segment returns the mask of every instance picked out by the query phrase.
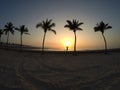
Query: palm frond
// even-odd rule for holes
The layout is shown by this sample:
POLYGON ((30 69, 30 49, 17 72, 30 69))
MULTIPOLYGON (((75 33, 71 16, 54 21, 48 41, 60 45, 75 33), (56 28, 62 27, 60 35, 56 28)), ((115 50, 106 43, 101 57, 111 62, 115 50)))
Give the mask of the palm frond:
POLYGON ((47 22, 49 25, 52 21, 52 19, 48 20, 47 18, 47 22))
POLYGON ((104 25, 106 26, 104 27, 108 27, 108 23, 104 25))
POLYGON ((53 23, 49 25, 49 28, 54 27, 55 27, 55 23, 53 23))
POLYGON ((65 25, 64 27, 71 27, 69 25, 65 25))
POLYGON ((78 26, 82 25, 83 24, 85 23, 81 22, 77 24, 79 25, 78 26))
POLYGON ((56 31, 52 29, 48 30, 51 31, 55 34, 56 34, 56 31))
POLYGON ((63 27, 68 28, 71 30, 72 30, 73 26, 73 24, 70 20, 66 20, 67 24, 63 27))
POLYGON ((106 27, 106 29, 111 29, 112 27, 113 26, 110 26, 106 27))
POLYGON ((67 20, 68 25, 71 26, 72 24, 73 23, 69 20, 67 20))
POLYGON ((36 28, 42 27, 43 26, 42 23, 38 23, 36 26, 36 28))
POLYGON ((97 27, 94 27, 94 31, 96 32, 101 30, 97 27))
POLYGON ((77 30, 81 30, 82 31, 84 29, 80 28, 75 29, 77 30))
POLYGON ((72 24, 75 25, 77 24, 76 18, 75 20, 74 18, 72 24))

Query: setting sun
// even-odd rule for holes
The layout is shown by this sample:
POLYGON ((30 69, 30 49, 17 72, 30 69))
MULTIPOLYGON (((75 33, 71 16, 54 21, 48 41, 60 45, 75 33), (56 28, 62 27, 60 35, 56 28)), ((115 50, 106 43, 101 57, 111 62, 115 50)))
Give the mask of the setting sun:
POLYGON ((61 40, 62 46, 64 49, 65 51, 67 46, 68 50, 69 48, 69 51, 71 51, 73 46, 74 41, 73 40, 70 36, 69 39, 67 36, 66 38, 62 38, 61 40))
POLYGON ((65 44, 68 48, 70 45, 70 41, 66 41, 65 44))
POLYGON ((70 42, 68 41, 65 42, 66 47, 66 51, 70 50, 69 49, 70 42))

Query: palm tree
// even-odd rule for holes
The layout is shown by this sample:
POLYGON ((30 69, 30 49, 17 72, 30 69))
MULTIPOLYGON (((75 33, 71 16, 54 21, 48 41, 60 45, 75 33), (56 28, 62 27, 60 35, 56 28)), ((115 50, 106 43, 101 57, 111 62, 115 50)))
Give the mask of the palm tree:
POLYGON ((12 34, 14 34, 14 27, 12 23, 10 22, 8 22, 4 27, 4 31, 7 36, 7 45, 9 41, 9 36, 10 32, 12 34))
POLYGON ((1 37, 3 34, 3 29, 0 29, 0 44, 1 42, 1 37))
POLYGON ((108 29, 111 29, 113 27, 108 25, 109 24, 105 24, 102 20, 99 24, 98 22, 94 28, 94 30, 95 32, 100 31, 102 34, 105 44, 105 51, 107 51, 107 43, 106 39, 104 35, 104 31, 108 29))
POLYGON ((23 25, 19 26, 19 28, 14 28, 20 32, 20 35, 21 45, 22 47, 22 38, 23 34, 28 34, 29 35, 27 27, 24 26, 26 25, 23 25))
POLYGON ((77 40, 76 33, 77 30, 81 30, 83 29, 79 27, 84 23, 82 22, 80 22, 75 19, 71 20, 73 21, 67 20, 66 22, 68 23, 63 27, 68 28, 72 31, 74 32, 75 39, 74 42, 74 52, 76 52, 76 38, 77 40))
POLYGON ((52 22, 52 19, 48 20, 47 18, 45 22, 44 20, 36 25, 36 29, 37 28, 41 27, 44 31, 44 34, 42 46, 42 53, 44 51, 44 47, 45 39, 47 31, 52 31, 55 35, 56 33, 56 31, 51 28, 54 27, 55 27, 55 23, 52 22))

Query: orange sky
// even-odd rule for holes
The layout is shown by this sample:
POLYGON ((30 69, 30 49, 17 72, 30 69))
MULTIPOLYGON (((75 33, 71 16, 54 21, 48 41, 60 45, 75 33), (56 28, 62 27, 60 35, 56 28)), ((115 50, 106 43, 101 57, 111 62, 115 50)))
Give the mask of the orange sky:
MULTIPOLYGON (((41 0, 27 0, 26 2, 23 0, 11 0, 13 1, 7 0, 2 0, 0 4, 0 12, 1 10, 0 17, 0 28, 2 29, 6 23, 10 21, 17 27, 20 25, 25 24, 28 28, 31 35, 23 35, 23 44, 41 47, 41 45, 43 37, 43 31, 41 28, 37 29, 35 27, 37 23, 43 21, 41 20, 46 20, 46 18, 51 19, 53 19, 53 22, 56 23, 56 27, 54 29, 56 30, 57 34, 58 35, 55 35, 51 32, 47 32, 45 44, 45 47, 56 48, 58 49, 56 50, 65 50, 65 42, 68 40, 70 42, 70 46, 69 50, 73 50, 74 40, 74 33, 68 29, 63 27, 66 23, 66 20, 69 20, 76 19, 80 21, 85 23, 80 27, 84 30, 82 31, 77 31, 77 50, 83 50, 100 49, 104 49, 104 43, 103 38, 101 34, 101 32, 94 32, 93 28, 96 24, 103 20, 105 23, 109 23, 113 28, 112 29, 105 32, 105 36, 108 44, 108 48, 120 48, 120 42, 119 38, 120 30, 119 19, 120 13, 118 9, 120 6, 119 4, 120 2, 119 0, 115 1, 115 0, 104 0, 94 0, 90 2, 89 0, 42 0, 42 3, 41 0)), ((10 43, 15 43, 19 44, 20 42, 20 37, 19 32, 15 31, 15 33, 13 37, 10 33, 10 40, 9 38, 10 43)), ((2 41, 6 43, 6 36, 2 36, 2 41)))

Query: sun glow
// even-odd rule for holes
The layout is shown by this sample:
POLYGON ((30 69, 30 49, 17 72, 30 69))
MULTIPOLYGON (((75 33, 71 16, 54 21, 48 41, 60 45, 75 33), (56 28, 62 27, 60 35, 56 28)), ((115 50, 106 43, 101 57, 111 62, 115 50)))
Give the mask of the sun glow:
POLYGON ((65 44, 68 48, 70 45, 70 41, 66 41, 65 44))
POLYGON ((69 49, 70 42, 68 41, 65 42, 66 47, 66 51, 70 50, 69 49))
POLYGON ((67 50, 68 51, 68 50, 72 50, 73 42, 72 38, 64 38, 62 39, 62 44, 64 48, 64 50, 67 50), (69 49, 67 50, 67 49, 69 49))

